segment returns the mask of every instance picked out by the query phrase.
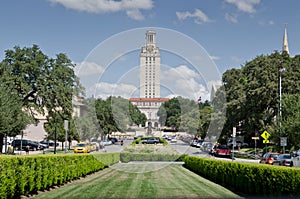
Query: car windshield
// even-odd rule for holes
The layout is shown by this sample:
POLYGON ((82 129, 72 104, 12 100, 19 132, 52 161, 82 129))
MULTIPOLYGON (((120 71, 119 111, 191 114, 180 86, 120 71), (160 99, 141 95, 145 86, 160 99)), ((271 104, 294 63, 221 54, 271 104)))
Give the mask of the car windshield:
POLYGON ((80 143, 75 146, 82 147, 86 146, 86 144, 84 143, 80 143))
POLYGON ((277 154, 270 154, 270 157, 275 159, 279 156, 277 154))
POLYGON ((284 154, 280 155, 280 158, 283 159, 290 159, 291 157, 291 155, 289 154, 284 154))
POLYGON ((220 149, 230 149, 228 147, 224 145, 221 145, 216 148, 220 149))

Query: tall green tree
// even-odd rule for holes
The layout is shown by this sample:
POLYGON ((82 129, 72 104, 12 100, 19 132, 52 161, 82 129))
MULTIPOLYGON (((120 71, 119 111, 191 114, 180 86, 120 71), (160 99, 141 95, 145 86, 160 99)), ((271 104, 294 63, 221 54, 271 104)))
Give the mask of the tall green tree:
POLYGON ((21 133, 21 132, 26 126, 27 125, 32 122, 32 121, 28 114, 22 111, 22 101, 19 99, 17 94, 13 92, 10 88, 2 84, 1 77, 0 78, 0 131, 0 141, 1 139, 0 146, 0 153, 2 153, 3 142, 2 141, 5 136, 15 136, 21 133))
POLYGON ((55 58, 50 58, 42 52, 40 48, 36 45, 31 46, 33 47, 27 47, 21 48, 17 46, 12 50, 6 50, 4 59, 0 64, 0 73, 2 77, 3 83, 5 86, 12 87, 12 92, 17 94, 23 110, 29 113, 34 120, 37 114, 47 114, 48 119, 53 118, 58 114, 64 118, 70 118, 72 111, 72 96, 82 92, 82 88, 77 77, 76 76, 73 69, 74 65, 68 57, 64 54, 57 54, 55 58))
POLYGON ((280 135, 277 121, 279 109, 278 111, 279 98, 278 91, 279 91, 278 84, 279 70, 285 68, 287 72, 281 73, 282 79, 282 94, 295 94, 300 92, 300 87, 299 83, 300 75, 300 62, 299 56, 291 57, 286 53, 275 52, 270 55, 263 55, 259 56, 247 63, 239 69, 231 69, 225 72, 222 78, 226 94, 226 122, 222 134, 228 137, 232 132, 232 127, 238 127, 238 131, 250 141, 251 137, 261 134, 265 130, 271 133, 271 140, 278 144, 280 135))
POLYGON ((126 131, 129 126, 133 124, 145 124, 146 120, 146 116, 138 110, 137 106, 133 106, 129 100, 119 97, 113 97, 111 96, 105 100, 101 99, 97 99, 95 102, 95 107, 97 119, 99 123, 102 133, 106 135, 110 134, 117 131, 122 132, 126 131))
POLYGON ((287 137, 287 141, 288 147, 294 150, 298 150, 300 147, 300 141, 299 143, 300 137, 300 94, 288 95, 284 94, 282 98, 282 117, 280 122, 281 122, 282 129, 281 134, 282 137, 287 137))

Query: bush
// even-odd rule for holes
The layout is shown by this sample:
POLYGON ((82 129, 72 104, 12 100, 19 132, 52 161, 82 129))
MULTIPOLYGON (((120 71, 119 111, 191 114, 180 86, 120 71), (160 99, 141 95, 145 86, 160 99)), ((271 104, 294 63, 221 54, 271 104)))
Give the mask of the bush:
POLYGON ((300 196, 300 169, 298 168, 280 167, 267 165, 226 161, 204 158, 199 157, 185 156, 183 159, 185 163, 184 166, 190 170, 202 176, 207 179, 227 187, 248 195, 255 196, 300 196))
POLYGON ((72 154, 50 155, 16 156, 8 156, 0 157, 0 177, 1 181, 0 186, 0 198, 20 198, 21 195, 27 195, 37 193, 37 191, 41 191, 57 185, 61 185, 68 181, 70 181, 87 175, 93 172, 103 169, 103 168, 119 161, 120 157, 119 153, 107 153, 105 154, 72 154))

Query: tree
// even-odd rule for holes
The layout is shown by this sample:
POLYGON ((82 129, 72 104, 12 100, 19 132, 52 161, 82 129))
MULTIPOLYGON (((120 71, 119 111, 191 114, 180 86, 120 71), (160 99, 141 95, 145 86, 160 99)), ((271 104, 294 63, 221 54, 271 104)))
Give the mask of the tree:
POLYGON ((193 135, 198 135, 202 137, 205 137, 207 131, 209 126, 210 120, 211 108, 210 104, 206 101, 205 103, 198 103, 193 100, 183 98, 179 96, 171 99, 168 101, 163 103, 159 109, 158 113, 160 124, 165 126, 172 127, 177 131, 184 131, 188 132, 193 135))
POLYGON ((293 149, 299 149, 300 147, 300 142, 299 144, 300 136, 300 96, 299 94, 295 94, 293 95, 283 95, 282 102, 282 120, 280 121, 282 126, 282 137, 287 137, 287 143, 289 147, 288 148, 296 147, 293 149))
POLYGON ((128 127, 134 123, 138 125, 146 123, 146 116, 138 110, 137 106, 133 106, 129 100, 119 97, 112 97, 112 96, 104 100, 98 98, 95 102, 95 106, 96 116, 100 126, 102 133, 106 135, 116 131, 124 132, 128 127))
MULTIPOLYGON (((59 117, 70 118, 72 111, 72 96, 82 92, 82 88, 73 70, 74 65, 68 57, 64 54, 57 54, 55 58, 50 58, 41 51, 37 45, 33 45, 32 47, 27 47, 21 48, 17 46, 12 50, 6 50, 4 59, 0 65, 0 72, 5 86, 13 85, 12 92, 16 93, 21 103, 21 109, 29 113, 34 120, 38 113, 43 115, 47 114, 49 120, 54 117, 60 115, 59 117)), ((49 125, 54 125, 50 121, 49 125)))
POLYGON ((19 99, 17 94, 13 92, 10 88, 2 84, 1 77, 0 78, 0 131, 0 149, 1 149, 0 153, 2 153, 3 143, 2 141, 5 136, 15 136, 19 134, 26 126, 27 125, 33 121, 30 119, 29 115, 22 111, 22 101, 19 99))
POLYGON ((296 55, 293 59, 285 52, 281 54, 275 51, 272 55, 262 55, 257 57, 251 61, 246 63, 241 69, 231 69, 225 72, 222 78, 226 94, 226 119, 225 128, 223 128, 222 135, 228 137, 232 132, 232 127, 238 127, 238 131, 249 141, 252 136, 255 136, 255 133, 261 133, 265 130, 271 133, 271 138, 273 142, 278 143, 280 135, 277 121, 275 119, 279 114, 278 106, 279 102, 278 89, 278 71, 282 68, 286 68, 286 72, 282 74, 282 94, 296 94, 300 92, 300 87, 299 83, 300 75, 300 57, 296 55))

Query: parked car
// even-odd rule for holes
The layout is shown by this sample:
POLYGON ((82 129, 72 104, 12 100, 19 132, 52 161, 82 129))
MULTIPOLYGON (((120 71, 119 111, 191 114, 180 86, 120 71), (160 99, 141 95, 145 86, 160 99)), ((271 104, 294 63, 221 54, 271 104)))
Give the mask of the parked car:
POLYGON ((259 163, 265 164, 269 164, 272 165, 274 161, 278 159, 279 153, 275 152, 268 152, 264 154, 260 160, 259 163))
POLYGON ((277 159, 273 161, 273 165, 286 166, 291 166, 291 154, 279 154, 277 159))
POLYGON ((298 167, 300 167, 300 148, 297 152, 293 152, 291 155, 291 166, 298 167))
POLYGON ((198 140, 196 144, 196 148, 200 148, 203 142, 202 140, 198 140))
POLYGON ((109 140, 113 143, 111 144, 118 144, 119 143, 117 138, 113 137, 111 137, 107 140, 109 140))
POLYGON ((177 141, 176 137, 174 136, 172 137, 171 138, 170 142, 172 143, 176 143, 177 141))
POLYGON ((112 141, 110 140, 104 140, 100 142, 100 145, 103 146, 112 145, 112 141))
POLYGON ((149 138, 144 139, 140 142, 143 144, 156 144, 160 143, 160 140, 158 138, 154 137, 151 137, 149 138))
POLYGON ((90 152, 90 148, 89 144, 85 143, 78 143, 74 148, 74 153, 88 153, 90 152))
MULTIPOLYGON (((42 144, 48 145, 48 147, 53 147, 55 144, 55 142, 50 140, 43 140, 39 142, 42 144)), ((59 146, 59 144, 57 141, 56 146, 59 146)))
POLYGON ((195 147, 196 147, 196 146, 198 143, 198 139, 193 139, 190 144, 190 146, 195 147))
POLYGON ((226 145, 215 145, 212 149, 212 150, 211 154, 215 156, 223 156, 230 157, 231 153, 231 149, 226 145))
POLYGON ((207 141, 203 141, 200 147, 200 150, 208 152, 211 152, 213 145, 212 143, 207 141))
POLYGON ((44 148, 38 144, 30 140, 24 139, 15 139, 14 141, 13 139, 12 145, 15 149, 20 150, 21 150, 21 147, 23 151, 24 149, 25 151, 25 147, 28 146, 29 146, 29 150, 35 150, 33 151, 39 150, 44 148), (22 144, 22 147, 21 146, 22 144))

